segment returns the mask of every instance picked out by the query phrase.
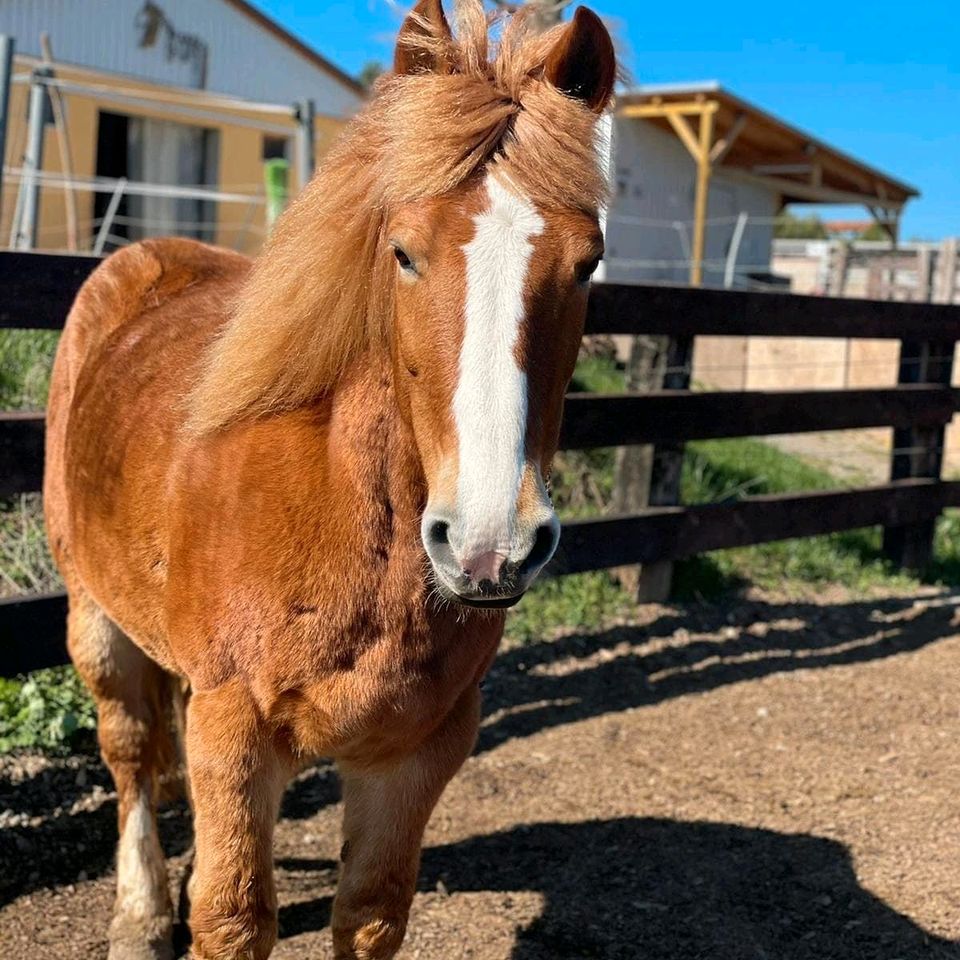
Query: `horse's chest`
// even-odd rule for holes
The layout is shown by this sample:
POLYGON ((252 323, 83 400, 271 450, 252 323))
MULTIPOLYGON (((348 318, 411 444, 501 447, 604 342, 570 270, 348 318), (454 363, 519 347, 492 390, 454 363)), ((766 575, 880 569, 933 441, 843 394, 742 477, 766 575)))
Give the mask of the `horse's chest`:
POLYGON ((453 643, 444 643, 443 633, 426 638, 402 637, 376 645, 349 665, 304 686, 297 715, 295 740, 302 752, 331 755, 368 764, 410 754, 446 717, 466 687, 478 683, 489 664, 498 643, 500 631, 494 624, 486 624, 482 630, 461 629, 453 643))

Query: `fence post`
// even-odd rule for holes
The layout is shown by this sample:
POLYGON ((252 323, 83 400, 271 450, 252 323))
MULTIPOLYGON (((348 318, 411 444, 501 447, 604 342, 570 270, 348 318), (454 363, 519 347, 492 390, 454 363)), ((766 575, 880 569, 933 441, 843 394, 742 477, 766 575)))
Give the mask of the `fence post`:
POLYGON ((0 219, 2 219, 2 199, 3 177, 2 170, 6 155, 6 137, 8 128, 9 112, 9 97, 11 85, 15 46, 14 38, 8 35, 0 35, 0 219))
POLYGON ((24 176, 21 185, 23 196, 22 206, 18 203, 19 219, 14 247, 19 250, 28 250, 36 248, 40 205, 40 193, 41 187, 39 176, 43 169, 43 158, 48 98, 42 79, 53 74, 47 66, 35 69, 30 87, 27 146, 23 162, 24 176))
MULTIPOLYGON (((915 478, 941 479, 946 427, 942 425, 917 426, 894 429, 891 481, 915 478)), ((947 388, 951 385, 955 344, 951 341, 901 341, 898 384, 939 384, 947 388)), ((884 528, 883 551, 898 567, 921 572, 932 560, 936 517, 913 525, 884 528)))
POLYGON ((846 241, 836 241, 835 249, 833 250, 829 267, 826 294, 835 297, 844 297, 850 257, 850 244, 846 241))
POLYGON ((298 101, 295 108, 295 114, 298 125, 297 148, 297 162, 299 185, 301 190, 307 185, 313 175, 315 168, 315 101, 309 98, 298 101))
POLYGON ((958 269, 958 240, 955 236, 942 241, 938 253, 937 270, 934 284, 933 301, 941 303, 953 303, 956 295, 956 281, 958 269))
POLYGON ((929 302, 933 299, 931 293, 932 271, 932 249, 928 244, 919 248, 916 255, 916 273, 917 279, 914 300, 920 302, 929 302))
MULTIPOLYGON (((651 506, 674 506, 680 503, 680 484, 684 450, 683 442, 622 448, 618 457, 613 509, 617 514, 632 514, 651 506)), ((693 355, 693 337, 635 337, 628 368, 627 387, 629 391, 646 393, 661 389, 674 390, 688 390, 690 385, 693 355)), ((673 571, 673 561, 664 560, 642 566, 619 568, 617 574, 625 588, 634 595, 637 602, 663 602, 670 594, 673 571)))

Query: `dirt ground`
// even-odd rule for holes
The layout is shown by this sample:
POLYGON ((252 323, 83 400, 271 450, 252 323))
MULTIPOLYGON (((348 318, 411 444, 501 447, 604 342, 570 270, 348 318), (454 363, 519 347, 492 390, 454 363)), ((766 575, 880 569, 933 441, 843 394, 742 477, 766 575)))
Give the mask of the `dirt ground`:
MULTIPOLYGON (((644 607, 636 622, 505 652, 486 683, 487 713, 477 751, 447 791, 428 829, 419 889, 402 958, 409 960, 557 960, 561 958, 728 960, 960 958, 960 644, 959 595, 929 590, 920 595, 856 600, 835 594, 804 603, 756 594, 725 606, 644 607)), ((111 900, 115 807, 104 770, 89 757, 52 761, 26 757, 0 764, 0 957, 18 960, 103 960, 111 900)), ((276 841, 281 933, 276 960, 330 959, 328 923, 339 843, 337 785, 332 771, 322 765, 302 775, 288 792, 276 841)), ((162 830, 176 885, 190 838, 186 813, 178 806, 163 813, 162 830)))

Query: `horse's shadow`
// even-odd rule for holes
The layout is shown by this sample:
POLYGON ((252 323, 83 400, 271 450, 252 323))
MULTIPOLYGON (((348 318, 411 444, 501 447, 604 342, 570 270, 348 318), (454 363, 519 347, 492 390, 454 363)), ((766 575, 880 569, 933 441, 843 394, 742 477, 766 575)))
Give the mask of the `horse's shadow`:
MULTIPOLYGON (((511 960, 560 960, 580 958, 615 960, 916 960, 923 958, 960 958, 960 944, 931 935, 859 886, 847 849, 836 841, 717 823, 627 818, 571 824, 540 823, 424 851, 420 890, 434 891, 441 880, 448 892, 540 893, 545 901, 539 917, 518 931, 511 960)), ((286 936, 324 927, 330 920, 328 898, 288 906, 281 910, 281 932, 286 936)), ((466 946, 443 953, 452 960, 470 955, 466 946)))

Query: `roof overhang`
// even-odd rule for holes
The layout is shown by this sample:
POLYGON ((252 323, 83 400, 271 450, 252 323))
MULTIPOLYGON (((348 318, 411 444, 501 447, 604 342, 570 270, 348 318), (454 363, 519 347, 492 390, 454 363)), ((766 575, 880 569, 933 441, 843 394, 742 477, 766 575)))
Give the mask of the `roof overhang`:
POLYGON ((710 158, 714 171, 728 177, 760 183, 780 194, 783 203, 858 204, 894 216, 918 191, 913 187, 850 156, 723 89, 718 83, 710 81, 701 83, 642 86, 618 97, 617 110, 618 116, 645 120, 684 139, 683 129, 695 136, 697 131, 684 120, 700 121, 706 109, 713 113, 713 144, 710 158))

